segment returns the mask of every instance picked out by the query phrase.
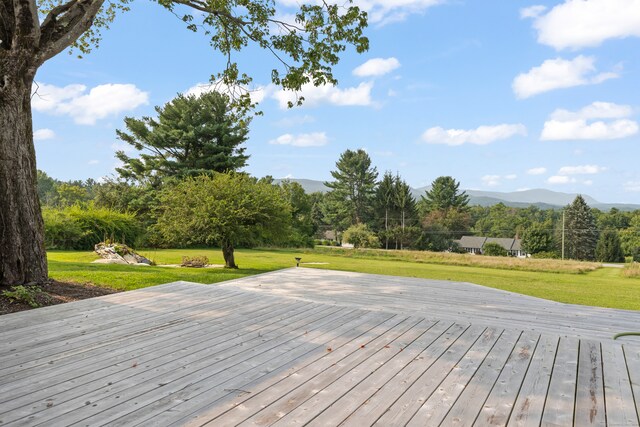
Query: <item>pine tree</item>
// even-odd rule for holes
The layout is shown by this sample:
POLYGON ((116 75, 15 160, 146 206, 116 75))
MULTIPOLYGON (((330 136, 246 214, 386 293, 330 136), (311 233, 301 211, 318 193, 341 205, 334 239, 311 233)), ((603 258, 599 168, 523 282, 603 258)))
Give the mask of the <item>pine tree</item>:
POLYGON ((393 176, 390 171, 387 171, 378 185, 376 189, 375 201, 376 211, 376 217, 380 223, 384 221, 381 228, 385 231, 382 233, 385 244, 385 249, 389 249, 389 232, 391 225, 390 217, 393 213, 394 205, 394 187, 395 181, 393 176))
POLYGON ((378 173, 376 168, 371 166, 371 160, 366 151, 360 149, 356 151, 348 150, 341 154, 340 158, 336 163, 336 170, 330 172, 336 181, 330 182, 325 182, 325 185, 333 190, 331 195, 333 199, 343 205, 341 210, 345 211, 349 213, 352 225, 364 223, 370 219, 372 212, 372 205, 378 173))
POLYGON ((216 92, 207 92, 198 97, 194 95, 187 96, 179 95, 163 107, 156 107, 157 119, 146 117, 139 119, 127 117, 125 123, 128 133, 118 130, 118 138, 140 151, 139 157, 128 157, 123 150, 115 154, 125 165, 116 169, 123 178, 143 182, 153 178, 197 176, 217 172, 233 172, 245 166, 248 156, 244 154, 245 148, 240 146, 248 139, 248 119, 232 112, 228 96, 216 92))
POLYGON ((449 176, 441 176, 434 180, 431 186, 431 190, 427 190, 425 196, 423 196, 422 201, 425 206, 427 212, 438 211, 444 211, 453 208, 460 210, 467 207, 469 200, 469 196, 464 191, 459 193, 459 183, 453 178, 449 176))
POLYGON ((625 258, 623 253, 619 236, 616 230, 605 230, 601 235, 596 247, 596 260, 602 262, 624 262, 625 258))
POLYGON ((415 208, 416 204, 409 185, 397 174, 394 180, 394 191, 393 191, 396 207, 400 215, 400 249, 404 249, 404 244, 407 239, 407 227, 411 224, 408 224, 415 213, 415 208))
POLYGON ((564 232, 565 238, 565 255, 567 258, 583 260, 595 260, 595 251, 598 240, 598 232, 594 215, 582 196, 578 195, 572 203, 565 209, 565 228, 564 232))

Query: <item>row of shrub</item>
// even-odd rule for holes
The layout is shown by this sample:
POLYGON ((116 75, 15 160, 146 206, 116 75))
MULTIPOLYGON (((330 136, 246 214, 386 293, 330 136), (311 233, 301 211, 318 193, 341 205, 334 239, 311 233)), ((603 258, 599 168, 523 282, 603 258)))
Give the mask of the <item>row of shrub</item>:
POLYGON ((144 235, 144 231, 134 214, 124 213, 107 208, 97 208, 92 203, 81 207, 77 205, 61 208, 43 207, 43 215, 45 230, 45 244, 48 249, 92 250, 96 243, 107 240, 117 241, 135 246, 140 243, 144 235))

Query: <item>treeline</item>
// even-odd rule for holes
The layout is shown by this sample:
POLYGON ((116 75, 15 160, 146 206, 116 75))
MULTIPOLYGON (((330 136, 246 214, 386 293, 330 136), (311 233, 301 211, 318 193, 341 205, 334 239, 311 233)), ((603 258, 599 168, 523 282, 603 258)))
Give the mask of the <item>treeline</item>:
POLYGON ((536 207, 513 208, 500 204, 491 207, 469 206, 469 199, 454 178, 446 176, 436 178, 428 191, 417 200, 411 195, 410 187, 398 173, 384 172, 381 177, 365 150, 346 150, 336 162, 331 181, 325 183, 330 192, 307 194, 298 183, 285 181, 275 186, 271 177, 258 179, 239 172, 246 165, 248 158, 242 145, 247 139, 249 118, 238 114, 224 95, 213 92, 196 97, 181 95, 164 106, 156 108, 157 118, 125 118, 125 129, 117 132, 119 138, 138 152, 134 157, 120 151, 115 154, 122 163, 116 177, 100 182, 94 180, 62 182, 38 171, 38 189, 44 216, 47 247, 64 249, 90 249, 101 240, 111 239, 137 246, 155 247, 204 245, 221 247, 228 266, 234 266, 233 247, 262 245, 303 246, 349 242, 356 246, 441 251, 457 249, 454 241, 465 235, 522 238, 525 250, 540 257, 613 260, 636 255, 640 246, 640 211, 622 212, 615 209, 605 212, 589 208, 580 196, 564 210, 542 210, 536 207))

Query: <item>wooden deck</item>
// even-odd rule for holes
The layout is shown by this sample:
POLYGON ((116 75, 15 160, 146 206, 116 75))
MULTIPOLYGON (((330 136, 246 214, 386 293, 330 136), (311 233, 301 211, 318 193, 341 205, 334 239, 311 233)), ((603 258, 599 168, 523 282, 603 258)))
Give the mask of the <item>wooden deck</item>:
MULTIPOLYGON (((503 300, 511 298, 513 320, 525 314, 516 311, 523 303, 515 295, 466 284, 452 284, 452 297, 436 312, 419 306, 442 282, 436 282, 305 269, 293 269, 231 282, 219 287, 181 282, 4 316, 0 328, 0 425, 87 426, 243 425, 384 426, 409 425, 476 426, 639 426, 637 396, 640 396, 640 345, 610 341, 602 328, 590 336, 586 327, 567 328, 547 321, 542 332, 509 321, 498 327, 498 319, 509 318, 502 310, 503 300), (482 304, 495 291, 494 323, 483 323, 482 304), (470 314, 436 317, 442 312, 461 310, 467 300, 470 314), (338 305, 321 296, 334 291, 338 305), (405 289, 401 295, 393 290, 396 285, 405 289)), ((635 312, 596 310, 601 319, 609 319, 606 327, 632 326, 635 312)), ((539 300, 531 299, 531 310, 545 305, 539 300)), ((561 316, 547 307, 544 315, 561 316)), ((584 308, 584 319, 595 315, 584 308)), ((559 312, 568 307, 558 303, 559 312)))

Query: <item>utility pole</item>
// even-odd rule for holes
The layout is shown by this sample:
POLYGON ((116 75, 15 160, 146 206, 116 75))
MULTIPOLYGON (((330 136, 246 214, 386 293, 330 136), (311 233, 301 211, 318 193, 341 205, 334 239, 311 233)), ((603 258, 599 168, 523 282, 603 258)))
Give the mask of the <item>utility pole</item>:
POLYGON ((564 260, 565 254, 565 212, 563 209, 562 222, 562 250, 561 248, 562 254, 562 260, 564 260))

